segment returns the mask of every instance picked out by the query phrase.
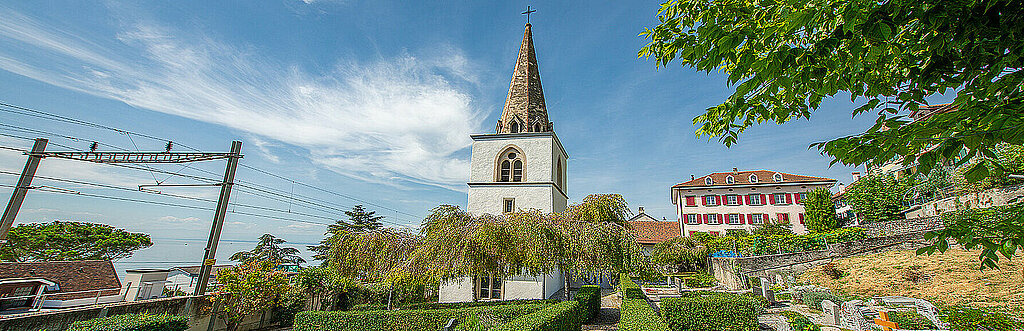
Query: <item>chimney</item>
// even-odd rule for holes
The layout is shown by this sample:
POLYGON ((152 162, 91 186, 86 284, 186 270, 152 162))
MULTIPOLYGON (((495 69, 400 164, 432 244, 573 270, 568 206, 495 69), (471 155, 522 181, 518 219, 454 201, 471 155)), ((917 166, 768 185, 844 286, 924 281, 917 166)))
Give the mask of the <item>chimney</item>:
POLYGON ((692 173, 691 175, 691 180, 694 180, 695 178, 695 177, 692 173))
POLYGON ((853 180, 854 181, 860 180, 861 174, 860 172, 852 172, 853 180))
POLYGON ((738 174, 738 168, 736 167, 733 168, 733 173, 736 174, 738 174))
POLYGON ((639 208, 639 214, 643 214, 644 212, 644 208, 645 207, 641 206, 639 208))
POLYGON ((838 185, 838 191, 841 193, 845 192, 845 186, 844 184, 840 182, 838 185))

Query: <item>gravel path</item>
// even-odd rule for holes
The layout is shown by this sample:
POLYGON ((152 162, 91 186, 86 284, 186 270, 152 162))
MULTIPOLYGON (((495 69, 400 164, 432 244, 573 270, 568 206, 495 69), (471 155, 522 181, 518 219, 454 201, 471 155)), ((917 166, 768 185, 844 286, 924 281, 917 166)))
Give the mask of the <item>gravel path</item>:
POLYGON ((617 330, 617 325, 620 318, 621 299, 614 290, 603 289, 602 292, 601 309, 598 315, 593 318, 581 327, 581 330, 617 330))

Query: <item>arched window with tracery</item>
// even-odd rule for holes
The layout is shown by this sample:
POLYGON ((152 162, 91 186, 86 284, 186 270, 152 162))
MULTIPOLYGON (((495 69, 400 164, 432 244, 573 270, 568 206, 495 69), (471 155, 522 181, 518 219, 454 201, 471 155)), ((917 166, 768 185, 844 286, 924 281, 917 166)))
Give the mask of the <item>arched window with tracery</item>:
POLYGON ((509 147, 499 154, 497 162, 498 166, 497 181, 502 182, 520 182, 524 181, 524 157, 518 149, 514 147, 509 147))

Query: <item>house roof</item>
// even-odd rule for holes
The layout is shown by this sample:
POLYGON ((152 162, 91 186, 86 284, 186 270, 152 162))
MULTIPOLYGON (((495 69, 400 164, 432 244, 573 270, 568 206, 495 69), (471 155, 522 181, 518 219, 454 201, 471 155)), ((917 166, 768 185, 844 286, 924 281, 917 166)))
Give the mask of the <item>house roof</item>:
POLYGON ((638 243, 643 244, 654 244, 662 242, 681 235, 679 223, 674 221, 630 221, 635 236, 638 243))
POLYGON ((0 279, 37 278, 42 278, 56 283, 59 288, 58 293, 81 292, 63 295, 48 297, 48 299, 63 300, 91 297, 95 297, 97 292, 82 292, 91 290, 112 289, 116 290, 102 291, 101 296, 116 295, 120 293, 121 283, 111 261, 89 260, 91 261, 60 261, 38 262, 8 262, 0 263, 0 279))
POLYGON ((828 178, 793 174, 768 170, 753 170, 751 171, 718 172, 694 178, 694 179, 674 185, 673 188, 679 188, 692 187, 696 188, 703 187, 732 186, 759 185, 769 185, 820 182, 834 182, 837 180, 828 178), (781 174, 784 179, 780 182, 776 182, 773 178, 776 173, 781 174), (757 182, 752 184, 748 178, 753 174, 757 176, 757 182), (712 178, 712 184, 708 185, 704 182, 707 177, 712 178), (729 176, 733 176, 734 182, 730 184, 726 181, 729 176))
MULTIPOLYGON (((174 267, 171 269, 176 269, 191 275, 198 275, 200 272, 201 266, 195 265, 197 266, 184 266, 174 267)), ((220 270, 233 267, 233 265, 214 265, 211 271, 211 275, 215 275, 220 270)))
POLYGON ((944 104, 922 106, 919 106, 918 110, 911 112, 910 116, 914 121, 925 119, 933 115, 939 114, 946 113, 959 110, 959 107, 950 103, 944 104))

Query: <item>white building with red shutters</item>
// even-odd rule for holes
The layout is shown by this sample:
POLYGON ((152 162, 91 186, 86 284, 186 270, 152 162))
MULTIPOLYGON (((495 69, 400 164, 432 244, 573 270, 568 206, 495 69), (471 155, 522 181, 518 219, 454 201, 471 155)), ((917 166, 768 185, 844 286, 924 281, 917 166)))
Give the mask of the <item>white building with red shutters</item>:
POLYGON ((829 188, 837 182, 833 179, 793 174, 767 170, 740 171, 734 167, 732 172, 714 173, 699 177, 690 176, 692 180, 674 185, 671 192, 673 203, 676 207, 678 220, 683 234, 689 236, 696 232, 707 232, 713 235, 723 235, 730 229, 741 229, 749 231, 769 220, 786 220, 790 222, 795 233, 805 233, 803 200, 809 191, 820 188, 829 188))

